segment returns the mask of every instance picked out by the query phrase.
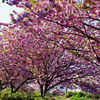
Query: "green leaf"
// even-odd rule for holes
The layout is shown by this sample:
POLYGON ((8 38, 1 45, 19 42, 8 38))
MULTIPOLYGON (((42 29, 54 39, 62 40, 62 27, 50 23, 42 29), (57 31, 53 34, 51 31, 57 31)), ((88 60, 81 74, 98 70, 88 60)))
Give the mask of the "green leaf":
POLYGON ((12 22, 16 20, 14 19, 13 19, 12 22))
POLYGON ((48 10, 47 6, 45 9, 44 7, 44 11, 47 12, 48 10))
POLYGON ((32 21, 32 19, 30 18, 27 19, 30 21, 32 21))
POLYGON ((34 5, 37 5, 37 2, 35 0, 33 1, 34 5))
POLYGON ((23 60, 23 63, 26 63, 26 60, 23 60))
POLYGON ((35 0, 30 0, 30 3, 33 3, 34 1, 35 0))
POLYGON ((60 0, 60 2, 63 2, 63 0, 60 0))
POLYGON ((81 8, 81 4, 78 4, 78 7, 81 8))
POLYGON ((10 13, 9 15, 13 16, 15 14, 10 13))
POLYGON ((75 55, 79 54, 78 53, 72 50, 71 49, 71 54, 75 55))
POLYGON ((96 3, 95 2, 91 2, 91 0, 87 0, 86 3, 88 3, 92 5, 96 5, 96 3))
POLYGON ((30 0, 30 3, 37 3, 36 0, 30 0))
POLYGON ((100 46, 97 48, 100 49, 100 46))
POLYGON ((84 10, 84 9, 87 10, 91 8, 92 7, 86 6, 81 8, 83 9, 82 10, 84 10))

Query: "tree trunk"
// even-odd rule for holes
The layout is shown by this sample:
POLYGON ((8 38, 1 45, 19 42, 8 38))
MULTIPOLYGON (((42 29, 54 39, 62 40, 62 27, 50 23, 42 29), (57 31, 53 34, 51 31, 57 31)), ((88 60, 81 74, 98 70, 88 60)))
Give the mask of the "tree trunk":
POLYGON ((15 93, 14 88, 14 86, 12 82, 10 82, 11 92, 11 93, 15 93))
POLYGON ((43 85, 41 83, 40 85, 40 89, 41 97, 43 97, 44 93, 43 89, 43 85))
POLYGON ((2 84, 0 79, 0 91, 2 91, 2 84))
POLYGON ((43 96, 45 96, 47 92, 45 89, 43 96))
POLYGON ((47 92, 47 88, 46 86, 43 90, 43 84, 42 86, 42 90, 40 90, 41 92, 41 97, 45 97, 45 96, 47 92))
POLYGON ((2 86, 0 84, 0 91, 2 91, 2 86))
POLYGON ((45 84, 44 95, 45 96, 47 92, 47 84, 45 84))
POLYGON ((67 93, 67 87, 65 87, 66 91, 66 95, 67 93))

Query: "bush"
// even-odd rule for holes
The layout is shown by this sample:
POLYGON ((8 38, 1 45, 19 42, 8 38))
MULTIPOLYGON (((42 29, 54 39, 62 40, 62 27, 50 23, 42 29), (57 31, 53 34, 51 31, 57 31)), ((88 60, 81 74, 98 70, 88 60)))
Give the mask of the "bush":
POLYGON ((10 94, 5 92, 6 93, 1 93, 0 98, 0 99, 4 100, 8 98, 10 94))
POLYGON ((61 99, 61 97, 56 97, 57 99, 61 99))
POLYGON ((77 92, 76 97, 85 97, 87 95, 85 93, 81 92, 77 92))
POLYGON ((95 99, 83 97, 77 98, 79 97, 71 97, 71 100, 97 100, 95 99))
POLYGON ((40 97, 38 96, 40 96, 40 92, 34 92, 34 96, 40 97))
POLYGON ((0 100, 57 100, 55 99, 52 97, 52 98, 47 96, 47 97, 42 98, 41 96, 40 98, 40 92, 34 92, 33 94, 21 93, 22 92, 10 93, 12 92, 8 89, 6 89, 0 92, 0 100))
POLYGON ((68 98, 76 94, 75 92, 69 92, 64 96, 67 98, 68 98))
POLYGON ((100 99, 100 95, 98 94, 94 94, 94 98, 96 99, 100 99))
POLYGON ((24 100, 24 95, 18 92, 16 93, 8 93, 4 92, 6 93, 2 93, 0 98, 3 100, 22 100, 22 97, 24 100))
POLYGON ((57 89, 53 91, 52 94, 54 96, 65 95, 64 92, 60 91, 62 90, 57 89))
POLYGON ((28 95, 26 100, 36 100, 34 99, 35 97, 31 95, 30 95, 28 95))
POLYGON ((88 98, 92 98, 90 94, 86 94, 86 96, 84 97, 88 98))
POLYGON ((49 92, 48 93, 47 91, 46 96, 53 97, 53 94, 49 92))

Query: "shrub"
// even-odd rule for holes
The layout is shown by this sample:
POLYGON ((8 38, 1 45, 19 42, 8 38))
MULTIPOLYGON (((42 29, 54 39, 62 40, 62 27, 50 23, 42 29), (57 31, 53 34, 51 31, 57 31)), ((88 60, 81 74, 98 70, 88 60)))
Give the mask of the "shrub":
POLYGON ((64 95, 64 94, 61 90, 57 89, 53 91, 52 94, 54 96, 64 95))
POLYGON ((56 97, 57 99, 61 99, 61 97, 56 97))
POLYGON ((6 93, 1 93, 0 98, 0 99, 5 100, 9 97, 10 94, 5 92, 6 93))
POLYGON ((35 97, 31 95, 30 95, 28 95, 26 100, 36 100, 34 99, 35 97))
POLYGON ((40 96, 40 92, 34 92, 34 96, 40 97, 38 96, 40 96))
POLYGON ((90 94, 86 94, 85 98, 86 97, 87 98, 91 98, 91 95, 90 94))
POLYGON ((67 98, 68 98, 76 94, 75 92, 69 92, 64 96, 67 98))
POLYGON ((71 97, 71 100, 94 100, 96 99, 89 98, 89 99, 85 97, 77 98, 79 97, 71 97))
POLYGON ((2 90, 6 92, 11 92, 11 89, 5 88, 7 89, 2 90))
POLYGON ((24 95, 19 92, 14 93, 6 92, 1 92, 1 94, 0 99, 5 100, 24 100, 25 99, 25 95, 24 95))
POLYGON ((81 92, 77 92, 76 97, 85 97, 87 95, 85 93, 81 92))
POLYGON ((53 97, 53 94, 49 92, 48 93, 47 91, 46 96, 53 97))
POLYGON ((94 98, 99 99, 100 99, 100 95, 98 94, 94 94, 94 98))
POLYGON ((44 98, 40 97, 40 92, 34 92, 34 94, 30 94, 18 92, 14 93, 10 93, 11 91, 7 89, 5 89, 5 90, 0 92, 0 100, 57 100, 55 99, 50 97, 46 97, 44 98))

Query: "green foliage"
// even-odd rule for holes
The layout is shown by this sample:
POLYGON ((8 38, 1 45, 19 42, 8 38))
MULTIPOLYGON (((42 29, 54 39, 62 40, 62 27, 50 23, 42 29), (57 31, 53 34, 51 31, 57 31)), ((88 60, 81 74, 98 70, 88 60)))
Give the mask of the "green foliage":
POLYGON ((100 46, 98 46, 98 49, 100 49, 100 46))
POLYGON ((85 93, 81 92, 77 92, 76 97, 85 97, 87 95, 85 93))
MULTIPOLYGON (((40 97, 40 92, 34 92, 34 93, 30 95, 25 93, 18 92, 14 93, 13 92, 12 94, 10 89, 4 89, 4 90, 0 92, 0 100, 57 100, 63 98, 61 96, 57 96, 54 98, 52 94, 48 92, 44 98, 40 97)), ((90 94, 86 94, 82 92, 76 92, 78 93, 74 92, 69 92, 64 96, 62 96, 67 98, 71 97, 71 100, 96 100, 100 99, 100 95, 95 94, 94 97, 94 99, 92 98, 90 94)))
POLYGON ((25 96, 19 92, 14 93, 6 92, 2 92, 0 98, 3 100, 22 100, 22 97, 24 100, 25 96))
POLYGON ((98 94, 94 94, 94 98, 99 99, 100 99, 100 95, 98 94))
POLYGON ((91 98, 91 95, 90 94, 86 94, 85 98, 86 97, 87 98, 91 98))
POLYGON ((62 98, 57 96, 57 97, 55 98, 60 99, 62 98))
POLYGON ((77 92, 76 95, 72 96, 71 99, 71 100, 96 100, 100 98, 100 95, 96 95, 95 94, 94 99, 92 98, 90 94, 86 94, 81 91, 82 92, 77 92))
POLYGON ((36 3, 36 0, 30 0, 30 3, 36 3))
POLYGON ((89 6, 84 6, 83 8, 82 6, 82 10, 87 10, 92 8, 89 6))
POLYGON ((68 98, 75 95, 77 93, 73 92, 69 92, 64 96, 67 98, 68 98))
POLYGON ((12 93, 11 92, 11 90, 6 88, 7 89, 3 89, 1 92, 1 93, 6 92, 12 93))
POLYGON ((11 90, 9 89, 5 89, 6 92, 11 92, 11 90))
POLYGON ((78 54, 76 51, 72 50, 71 49, 71 54, 75 55, 79 55, 78 54))
POLYGON ((33 94, 29 95, 25 93, 18 92, 14 93, 13 92, 12 94, 10 89, 4 89, 4 90, 0 92, 0 100, 57 100, 55 99, 52 97, 52 98, 48 96, 49 97, 43 97, 45 98, 40 97, 40 92, 34 92, 33 94))
POLYGON ((97 100, 95 99, 83 97, 78 98, 78 97, 73 96, 72 98, 71 96, 71 100, 97 100))
POLYGON ((47 12, 48 10, 47 6, 45 9, 44 7, 44 11, 47 12))
POLYGON ((35 97, 31 95, 30 95, 27 96, 28 100, 36 100, 34 99, 35 97))
POLYGON ((38 97, 40 96, 40 92, 34 92, 34 95, 38 97))
POLYGON ((47 91, 46 96, 53 97, 53 94, 49 92, 48 93, 47 91))
MULTIPOLYGON (((95 97, 95 99, 92 98, 90 94, 86 94, 82 92, 77 92, 77 93, 76 92, 68 92, 65 96, 66 98, 69 98, 70 96, 71 100, 97 100, 97 98, 95 97)), ((95 96, 96 96, 96 95, 95 96)))

